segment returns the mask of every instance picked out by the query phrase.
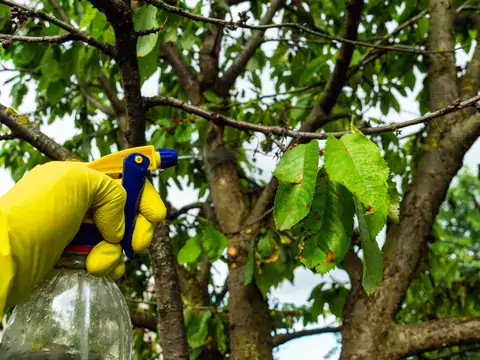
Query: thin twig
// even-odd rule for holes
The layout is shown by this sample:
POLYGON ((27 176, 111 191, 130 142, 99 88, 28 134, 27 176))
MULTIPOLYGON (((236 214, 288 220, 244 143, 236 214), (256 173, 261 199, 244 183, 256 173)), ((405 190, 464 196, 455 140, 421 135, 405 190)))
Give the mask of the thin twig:
POLYGON ((468 5, 472 0, 466 0, 463 4, 458 7, 456 11, 457 13, 461 11, 467 7, 468 5))
POLYGON ((136 35, 139 36, 144 36, 157 33, 163 31, 164 29, 164 27, 162 25, 161 27, 148 29, 142 30, 140 30, 136 31, 136 35))
POLYGON ((34 69, 22 68, 7 68, 4 66, 0 64, 1 68, 0 67, 0 72, 24 72, 32 74, 39 74, 39 72, 38 71, 34 69))
POLYGON ((204 202, 193 202, 195 203, 188 204, 177 210, 167 214, 167 219, 171 221, 177 218, 181 215, 185 214, 189 211, 193 209, 200 209, 204 207, 204 206, 208 206, 208 204, 204 202))
POLYGON ((322 334, 329 333, 336 333, 342 331, 342 327, 327 327, 323 328, 313 329, 308 329, 290 333, 274 335, 272 338, 273 346, 275 347, 283 344, 289 341, 303 337, 322 334))
POLYGON ((0 39, 4 39, 10 41, 15 41, 31 43, 63 43, 74 40, 75 37, 70 34, 61 35, 53 36, 43 36, 39 37, 21 36, 5 34, 0 34, 0 39))
POLYGON ((281 151, 285 153, 287 150, 286 146, 277 139, 274 135, 270 133, 268 135, 270 139, 271 140, 279 147, 281 151))
POLYGON ((251 226, 261 221, 267 217, 267 216, 273 212, 274 208, 272 207, 266 211, 261 215, 258 218, 254 219, 247 224, 241 227, 237 230, 233 232, 225 233, 224 234, 224 235, 229 236, 235 235, 243 231, 248 229, 251 226))
POLYGON ((279 96, 301 93, 302 93, 308 90, 311 90, 317 88, 317 87, 325 85, 326 81, 322 81, 315 84, 309 85, 296 89, 283 92, 281 92, 273 94, 269 94, 263 95, 257 98, 256 100, 259 100, 269 98, 275 98, 279 96))
POLYGON ((165 27, 167 20, 165 20, 163 24, 157 28, 153 28, 149 29, 141 30, 136 31, 136 35, 139 36, 144 36, 157 33, 163 31, 165 27))
POLYGON ((331 35, 311 29, 303 25, 295 23, 268 24, 262 25, 246 25, 243 19, 236 21, 231 21, 214 18, 206 17, 188 12, 175 6, 170 5, 161 0, 148 0, 145 2, 158 7, 166 11, 171 12, 192 20, 214 24, 232 30, 238 28, 243 28, 255 30, 265 30, 275 28, 279 29, 284 28, 296 29, 334 42, 347 43, 359 46, 390 51, 405 52, 419 54, 450 53, 464 48, 466 46, 462 46, 451 50, 432 51, 401 45, 396 45, 388 46, 372 44, 366 42, 347 39, 331 35))
POLYGON ((27 16, 33 18, 38 18, 56 25, 69 33, 73 40, 79 40, 99 49, 108 55, 114 57, 115 53, 115 48, 112 46, 96 39, 87 33, 80 30, 42 11, 34 10, 26 6, 19 4, 13 2, 8 0, 0 0, 0 4, 3 4, 12 7, 16 7, 24 11, 27 16))
POLYGON ((0 141, 7 140, 12 140, 16 138, 17 137, 13 134, 3 134, 5 135, 0 135, 0 141))
MULTIPOLYGON (((295 130, 287 129, 277 126, 268 126, 236 120, 221 114, 212 112, 175 98, 158 96, 143 99, 147 109, 156 106, 170 106, 175 108, 182 109, 189 113, 195 114, 205 119, 213 122, 219 125, 230 126, 242 130, 260 132, 268 135, 270 133, 280 136, 286 136, 298 139, 302 138, 307 139, 326 139, 329 135, 340 137, 350 133, 350 131, 346 131, 331 133, 300 132, 295 130)), ((365 134, 376 134, 395 131, 399 129, 426 122, 444 115, 464 109, 468 107, 473 107, 480 99, 480 94, 467 100, 462 102, 458 99, 451 104, 443 108, 426 115, 410 120, 383 126, 364 128, 359 129, 365 134)))
MULTIPOLYGON (((415 16, 407 20, 396 28, 391 32, 385 35, 375 43, 376 47, 387 41, 404 29, 425 16, 428 12, 428 9, 425 9, 415 16)), ((366 65, 371 60, 367 60, 372 54, 375 50, 371 49, 362 55, 356 68, 360 68, 366 65)), ((355 70, 352 71, 355 72, 355 70)))

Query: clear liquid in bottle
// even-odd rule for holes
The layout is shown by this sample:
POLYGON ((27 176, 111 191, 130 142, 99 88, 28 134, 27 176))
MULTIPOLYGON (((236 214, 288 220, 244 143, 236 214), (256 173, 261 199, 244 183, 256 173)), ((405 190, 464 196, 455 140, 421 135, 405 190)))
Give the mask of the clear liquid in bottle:
POLYGON ((132 351, 132 326, 128 308, 122 293, 116 284, 107 277, 94 277, 85 271, 85 254, 67 253, 62 256, 56 267, 25 301, 16 307, 8 321, 2 340, 2 359, 41 360, 130 360, 132 351))

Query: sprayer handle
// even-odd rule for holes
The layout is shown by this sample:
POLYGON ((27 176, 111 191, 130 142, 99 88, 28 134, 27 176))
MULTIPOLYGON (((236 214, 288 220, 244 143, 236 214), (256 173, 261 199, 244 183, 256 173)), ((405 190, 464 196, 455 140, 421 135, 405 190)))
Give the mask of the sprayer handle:
MULTIPOLYGON (((126 191, 125 218, 125 232, 122 241, 122 246, 127 256, 131 261, 134 257, 134 252, 132 246, 132 237, 141 196, 144 188, 147 173, 150 162, 149 158, 139 153, 131 153, 124 160, 122 178, 122 185, 126 191)), ((92 247, 99 243, 103 239, 100 233, 94 224, 88 223, 82 223, 79 231, 70 245, 76 245, 92 247)))

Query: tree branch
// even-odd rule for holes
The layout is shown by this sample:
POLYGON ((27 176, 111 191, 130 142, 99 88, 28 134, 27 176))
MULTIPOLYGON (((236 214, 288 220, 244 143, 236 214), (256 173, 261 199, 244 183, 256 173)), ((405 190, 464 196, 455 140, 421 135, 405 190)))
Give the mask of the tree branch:
POLYGON ((17 114, 11 109, 7 108, 0 104, 0 122, 6 126, 12 131, 13 135, 28 142, 29 143, 47 156, 54 160, 71 160, 74 156, 69 151, 58 144, 36 128, 28 124, 28 120, 26 116, 21 116, 17 114))
POLYGON ((477 94, 479 89, 480 83, 480 23, 480 19, 477 15, 475 18, 475 26, 477 30, 476 43, 476 47, 472 58, 468 64, 465 75, 462 77, 461 86, 461 93, 462 99, 468 98, 477 94))
POLYGON ((127 130, 125 136, 129 146, 143 146, 146 142, 145 134, 146 124, 146 119, 144 110, 141 104, 141 84, 138 66, 137 55, 137 37, 134 28, 130 5, 123 1, 97 0, 89 0, 93 5, 105 14, 107 18, 114 30, 116 42, 116 49, 121 49, 121 51, 116 51, 115 59, 120 69, 125 97, 126 107, 126 112, 128 121, 127 130))
MULTIPOLYGON (((233 61, 232 65, 224 73, 220 80, 219 89, 221 94, 226 94, 233 85, 240 74, 244 71, 247 64, 252 57, 257 48, 261 45, 265 31, 266 30, 257 30, 253 32, 251 37, 245 45, 243 49, 233 61)), ((272 0, 270 5, 264 17, 260 21, 260 26, 270 24, 275 14, 284 3, 286 0, 272 0)))
POLYGON ((117 92, 110 84, 105 74, 101 73, 98 77, 98 79, 100 83, 100 85, 104 90, 112 106, 117 114, 121 114, 125 113, 125 105, 124 101, 119 99, 117 93, 117 92))
POLYGON ((459 317, 457 318, 448 318, 426 322, 414 325, 397 325, 396 329, 391 333, 390 340, 395 352, 404 356, 455 345, 469 343, 478 343, 480 339, 480 317, 467 318, 459 317))
POLYGON ((87 100, 99 110, 108 116, 115 116, 116 114, 113 108, 110 107, 104 104, 92 95, 91 92, 84 88, 81 88, 80 90, 87 100))
POLYGON ((340 327, 323 327, 325 328, 309 329, 303 330, 290 333, 274 335, 272 339, 273 345, 275 347, 279 346, 289 341, 303 337, 322 334, 329 333, 336 333, 341 332, 342 328, 340 327))
POLYGON ((69 18, 57 0, 49 0, 49 2, 58 14, 61 19, 66 22, 69 22, 69 18))
MULTIPOLYGON (((382 38, 375 42, 376 46, 383 44, 401 31, 422 18, 428 13, 428 8, 422 11, 416 15, 407 20, 396 28, 391 32, 383 36, 382 38)), ((373 48, 363 54, 360 59, 357 65, 351 68, 348 75, 350 77, 360 69, 372 60, 377 58, 387 50, 383 49, 373 49, 373 48)))
POLYGON ((167 215, 167 219, 171 221, 177 218, 183 214, 185 214, 189 211, 193 209, 201 209, 206 206, 209 206, 208 203, 202 202, 193 202, 195 203, 188 204, 184 206, 178 210, 171 212, 167 215))
POLYGON ((53 36, 43 36, 35 37, 25 36, 21 36, 5 34, 0 34, 0 39, 4 39, 10 42, 16 41, 20 42, 35 43, 63 43, 74 40, 74 36, 70 34, 61 35, 53 36))
POLYGON ((33 18, 38 18, 56 25, 69 33, 73 40, 80 40, 90 45, 99 49, 104 52, 104 53, 113 57, 115 56, 115 48, 112 46, 96 39, 87 33, 80 30, 64 22, 59 20, 53 16, 47 14, 42 11, 37 11, 30 8, 26 6, 18 4, 8 0, 0 0, 0 4, 3 4, 12 7, 16 7, 24 11, 27 16, 33 18))
MULTIPOLYGON (((279 126, 268 126, 244 122, 245 121, 236 120, 224 115, 206 110, 203 108, 196 106, 175 98, 158 96, 144 98, 144 102, 147 109, 156 106, 169 106, 184 110, 189 113, 195 114, 218 125, 234 127, 240 130, 247 131, 261 132, 267 135, 271 133, 280 136, 286 136, 297 139, 326 139, 328 135, 340 137, 351 132, 349 131, 336 132, 328 134, 322 133, 299 131, 286 129, 279 126)), ((480 99, 480 94, 460 103, 458 99, 447 106, 431 113, 414 119, 389 125, 365 128, 359 129, 365 134, 376 134, 397 131, 403 128, 422 123, 426 123, 432 120, 451 113, 470 107, 474 107, 480 99)))
POLYGON ((202 97, 201 92, 200 85, 198 80, 191 70, 185 65, 177 51, 175 49, 173 45, 167 44, 161 44, 160 47, 163 57, 172 68, 176 74, 179 80, 180 84, 187 94, 190 101, 194 104, 200 104, 202 97))
MULTIPOLYGON (((268 24, 252 25, 246 25, 244 19, 236 21, 231 21, 215 18, 205 17, 200 15, 194 14, 174 6, 166 4, 163 0, 148 0, 145 2, 158 7, 164 10, 184 17, 196 21, 214 24, 232 30, 238 28, 242 28, 254 30, 264 30, 275 28, 287 28, 297 30, 301 33, 307 33, 334 42, 343 43, 376 49, 380 49, 390 51, 406 52, 411 53, 422 54, 441 53, 454 52, 460 49, 464 48, 464 46, 453 49, 435 51, 425 50, 403 45, 398 45, 386 46, 373 44, 366 42, 353 40, 347 37, 340 37, 328 35, 326 32, 320 32, 312 29, 306 26, 295 23, 268 24)), ((353 2, 352 0, 348 2, 353 2)))
MULTIPOLYGON (((334 69, 330 77, 319 101, 314 107, 309 114, 302 125, 299 131, 314 131, 324 125, 327 121, 328 116, 335 104, 341 92, 346 81, 348 80, 347 73, 354 50, 354 46, 349 43, 343 43, 338 53, 334 69)), ((357 37, 358 33, 358 28, 364 4, 363 0, 347 0, 345 3, 347 13, 344 28, 344 38, 354 41, 357 37)))
MULTIPOLYGON (((206 33, 203 39, 203 45, 200 54, 200 69, 199 80, 202 89, 213 89, 218 81, 219 67, 219 57, 223 35, 223 28, 215 25, 210 29, 206 28, 206 33)), ((210 16, 218 17, 224 18, 227 12, 225 8, 218 3, 212 3, 211 8, 210 16)))
POLYGON ((154 332, 157 332, 157 320, 155 316, 150 313, 134 310, 130 310, 130 314, 132 323, 133 326, 137 328, 142 328, 147 329, 154 332))
POLYGON ((10 134, 3 134, 1 135, 0 136, 0 141, 11 140, 12 140, 18 137, 14 136, 16 135, 10 134))

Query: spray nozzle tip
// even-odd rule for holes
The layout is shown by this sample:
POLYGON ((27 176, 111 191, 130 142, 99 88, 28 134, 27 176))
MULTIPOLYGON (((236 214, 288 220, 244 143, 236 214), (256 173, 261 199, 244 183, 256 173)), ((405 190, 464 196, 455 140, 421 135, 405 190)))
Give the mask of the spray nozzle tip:
POLYGON ((178 156, 176 151, 172 149, 166 149, 160 148, 162 149, 157 149, 157 151, 160 155, 160 169, 164 169, 176 166, 178 163, 178 156))

